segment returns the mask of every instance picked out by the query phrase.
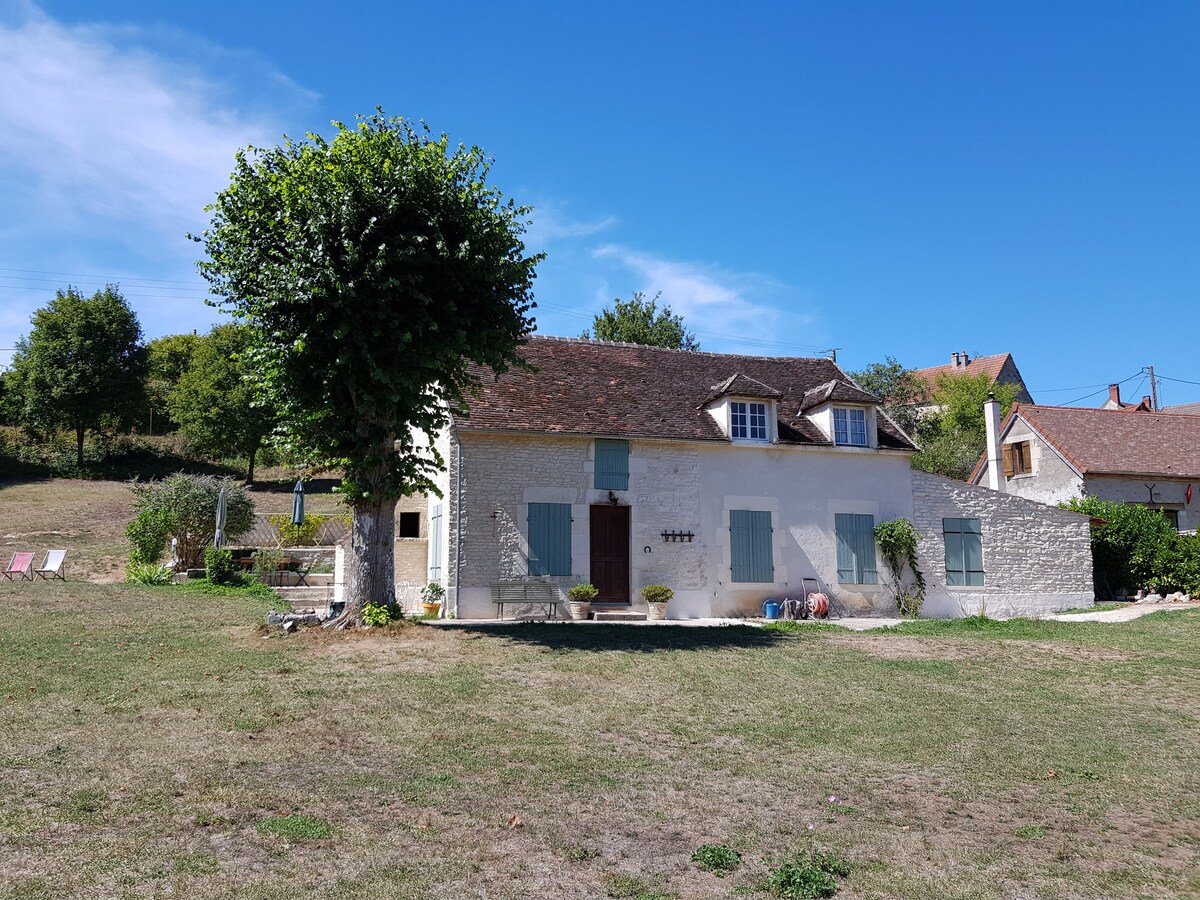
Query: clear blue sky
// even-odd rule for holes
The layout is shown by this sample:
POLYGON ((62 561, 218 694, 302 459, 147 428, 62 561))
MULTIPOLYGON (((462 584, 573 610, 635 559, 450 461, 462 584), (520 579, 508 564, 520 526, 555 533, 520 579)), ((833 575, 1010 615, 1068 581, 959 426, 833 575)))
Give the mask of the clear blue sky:
POLYGON ((890 354, 915 367, 948 362, 951 351, 1012 352, 1038 402, 1099 405, 1108 381, 1123 381, 1127 397, 1149 392, 1139 369, 1155 365, 1166 404, 1200 400, 1198 330, 1200 267, 1200 4, 872 2, 407 3, 211 2, 0 2, 0 328, 0 347, 9 348, 57 287, 119 281, 150 337, 211 325, 187 232, 204 227, 203 205, 226 183, 236 148, 317 130, 380 106, 485 148, 496 158, 492 179, 507 195, 536 207, 529 244, 548 253, 536 286, 539 332, 576 336, 612 297, 660 290, 709 350, 803 355, 838 346, 840 363, 852 370, 890 354))

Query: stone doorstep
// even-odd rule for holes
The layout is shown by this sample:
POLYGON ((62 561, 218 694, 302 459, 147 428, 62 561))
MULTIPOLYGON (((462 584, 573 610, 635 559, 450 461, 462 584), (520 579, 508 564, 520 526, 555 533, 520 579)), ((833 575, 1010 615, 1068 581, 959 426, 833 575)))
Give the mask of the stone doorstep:
POLYGON ((592 614, 592 621, 609 622, 623 622, 646 621, 648 616, 644 613, 629 610, 599 610, 592 614))

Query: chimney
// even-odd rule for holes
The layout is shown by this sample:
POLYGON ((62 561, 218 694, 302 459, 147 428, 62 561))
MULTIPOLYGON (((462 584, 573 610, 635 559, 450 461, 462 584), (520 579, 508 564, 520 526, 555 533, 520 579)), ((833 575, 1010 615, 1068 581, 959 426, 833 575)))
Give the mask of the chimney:
POLYGON ((1110 384, 1108 387, 1109 402, 1117 409, 1121 409, 1120 388, 1119 384, 1110 384))
POLYGON ((959 367, 959 352, 952 352, 951 357, 951 363, 955 368, 959 367))
POLYGON ((986 432, 988 463, 988 487, 998 492, 1005 492, 1005 483, 1001 461, 1000 432, 1000 404, 995 398, 994 393, 989 392, 987 401, 983 404, 986 432))
POLYGON ((962 351, 961 354, 962 366, 966 367, 970 363, 970 358, 966 351, 962 351))
POLYGON ((1152 401, 1152 397, 1149 395, 1145 395, 1142 399, 1140 405, 1147 411, 1153 411, 1152 401))

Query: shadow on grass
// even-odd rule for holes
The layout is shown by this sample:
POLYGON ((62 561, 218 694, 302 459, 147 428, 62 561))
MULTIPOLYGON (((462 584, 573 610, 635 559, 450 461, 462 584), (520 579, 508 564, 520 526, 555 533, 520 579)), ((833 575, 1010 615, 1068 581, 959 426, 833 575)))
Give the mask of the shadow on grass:
POLYGON ((537 645, 556 650, 653 652, 671 650, 695 650, 767 648, 788 640, 789 636, 749 626, 737 625, 708 627, 660 625, 602 624, 573 625, 564 623, 548 623, 528 622, 509 625, 476 625, 468 624, 449 626, 457 631, 473 633, 481 637, 498 638, 519 643, 537 645))
MULTIPOLYGON (((285 494, 291 494, 295 486, 295 478, 270 481, 256 481, 251 489, 256 493, 285 494)), ((330 494, 334 492, 334 488, 341 484, 341 478, 316 478, 304 481, 304 489, 306 494, 330 494)))

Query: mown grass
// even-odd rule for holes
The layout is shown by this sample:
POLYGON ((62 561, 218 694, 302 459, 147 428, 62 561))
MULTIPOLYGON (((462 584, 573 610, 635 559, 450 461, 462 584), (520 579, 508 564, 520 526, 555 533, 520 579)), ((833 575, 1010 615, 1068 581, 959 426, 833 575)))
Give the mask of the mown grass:
POLYGON ((379 897, 760 897, 772 864, 812 848, 834 852, 851 865, 839 897, 1183 897, 1200 893, 1197 717, 1200 713, 1200 613, 1166 611, 1121 626, 1050 622, 911 623, 888 633, 614 626, 527 625, 447 629, 410 625, 381 633, 277 635, 259 628, 269 601, 259 597, 127 586, 41 584, 0 586, 0 896, 379 897), (706 844, 731 848, 743 863, 722 878, 697 867, 691 856, 706 844))

